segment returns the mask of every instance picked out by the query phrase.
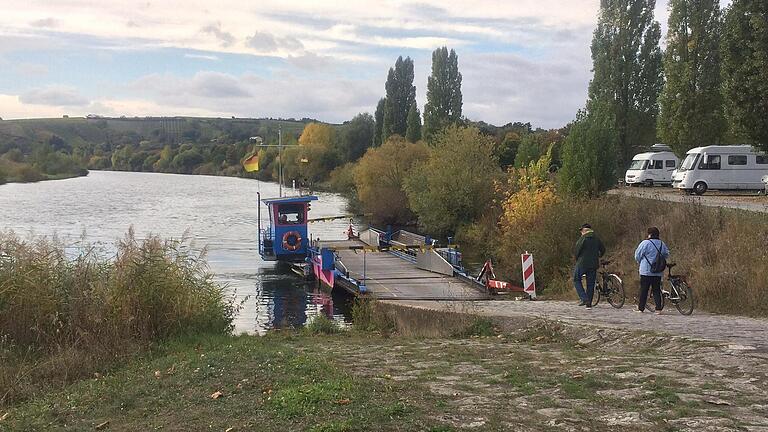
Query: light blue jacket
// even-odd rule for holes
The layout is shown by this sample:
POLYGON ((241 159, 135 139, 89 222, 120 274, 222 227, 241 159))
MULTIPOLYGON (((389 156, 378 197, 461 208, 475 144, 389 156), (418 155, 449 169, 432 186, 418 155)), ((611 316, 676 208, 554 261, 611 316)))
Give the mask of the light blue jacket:
POLYGON ((663 272, 659 273, 655 273, 651 272, 651 265, 655 260, 660 250, 664 258, 668 260, 670 255, 670 252, 666 244, 662 241, 658 239, 646 239, 639 244, 635 252, 635 259, 639 264, 639 274, 645 276, 663 276, 663 272))

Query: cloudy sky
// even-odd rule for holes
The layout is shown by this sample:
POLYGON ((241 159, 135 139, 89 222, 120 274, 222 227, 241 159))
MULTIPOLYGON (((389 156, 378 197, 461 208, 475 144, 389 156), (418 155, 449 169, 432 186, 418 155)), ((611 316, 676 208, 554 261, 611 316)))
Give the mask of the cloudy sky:
MULTIPOLYGON (((63 115, 181 115, 257 117, 310 117, 330 122, 342 122, 361 112, 372 112, 383 93, 387 71, 399 54, 415 59, 417 98, 423 107, 432 49, 445 45, 457 51, 463 76, 464 114, 469 118, 497 124, 527 120, 540 127, 559 127, 570 121, 584 103, 590 75, 589 45, 600 0, 455 0, 391 1, 271 0, 241 1, 166 0, 154 1, 102 0, 0 0, 0 118, 59 117, 63 115)), ((658 2, 657 19, 666 22, 666 1, 658 2)))

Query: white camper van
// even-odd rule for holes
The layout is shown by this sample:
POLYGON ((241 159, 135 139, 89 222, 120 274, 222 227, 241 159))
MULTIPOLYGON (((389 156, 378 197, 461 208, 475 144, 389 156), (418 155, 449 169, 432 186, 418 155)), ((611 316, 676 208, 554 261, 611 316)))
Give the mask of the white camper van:
POLYGON ((688 151, 686 156, 676 173, 673 182, 674 187, 701 195, 710 189, 733 190, 762 190, 765 186, 760 179, 768 173, 768 155, 759 151, 748 145, 732 145, 730 146, 710 146, 694 148, 688 151))
POLYGON ((642 153, 635 155, 628 169, 625 174, 625 183, 631 186, 640 185, 651 186, 660 184, 664 184, 668 185, 672 184, 672 173, 676 168, 679 161, 678 157, 674 154, 668 146, 660 144, 652 145, 650 152, 642 153))

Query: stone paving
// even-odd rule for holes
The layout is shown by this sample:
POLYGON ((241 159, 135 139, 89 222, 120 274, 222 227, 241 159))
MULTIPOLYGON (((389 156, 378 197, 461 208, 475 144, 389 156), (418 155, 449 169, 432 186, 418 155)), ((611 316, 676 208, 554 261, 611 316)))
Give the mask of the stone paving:
POLYGON ((635 331, 647 331, 660 332, 692 339, 718 343, 731 350, 768 356, 768 320, 724 315, 718 315, 695 311, 691 316, 682 316, 673 307, 665 309, 661 316, 648 312, 641 313, 636 311, 636 306, 628 302, 622 309, 616 309, 602 302, 590 310, 577 306, 576 302, 562 301, 510 301, 478 301, 470 302, 448 301, 398 301, 393 303, 410 307, 449 311, 460 311, 480 315, 494 317, 545 319, 564 322, 571 324, 635 331))

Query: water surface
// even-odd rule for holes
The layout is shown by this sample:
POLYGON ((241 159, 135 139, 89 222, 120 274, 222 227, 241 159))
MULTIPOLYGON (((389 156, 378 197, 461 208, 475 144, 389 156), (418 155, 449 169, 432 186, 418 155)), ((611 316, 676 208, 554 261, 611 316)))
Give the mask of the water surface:
MULTIPOLYGON (((87 177, 27 184, 8 184, 0 186, 0 230, 12 230, 22 237, 55 235, 66 245, 77 245, 84 237, 87 242, 101 245, 106 251, 133 226, 137 237, 142 238, 151 233, 166 238, 179 238, 188 232, 197 248, 206 247, 209 266, 217 281, 226 283, 243 306, 235 321, 235 332, 264 333, 268 328, 302 325, 309 317, 322 313, 341 321, 346 309, 344 296, 335 296, 295 277, 287 269, 277 268, 276 264, 262 261, 257 252, 257 192, 261 192, 263 198, 278 197, 277 184, 237 178, 208 176, 190 176, 170 174, 92 171, 87 177)), ((312 203, 310 218, 320 218, 345 214, 346 201, 336 194, 319 193, 319 201, 312 203)), ((311 236, 326 239, 343 239, 349 221, 338 220, 310 224, 311 236)), ((268 222, 266 211, 262 207, 262 225, 268 222)))

